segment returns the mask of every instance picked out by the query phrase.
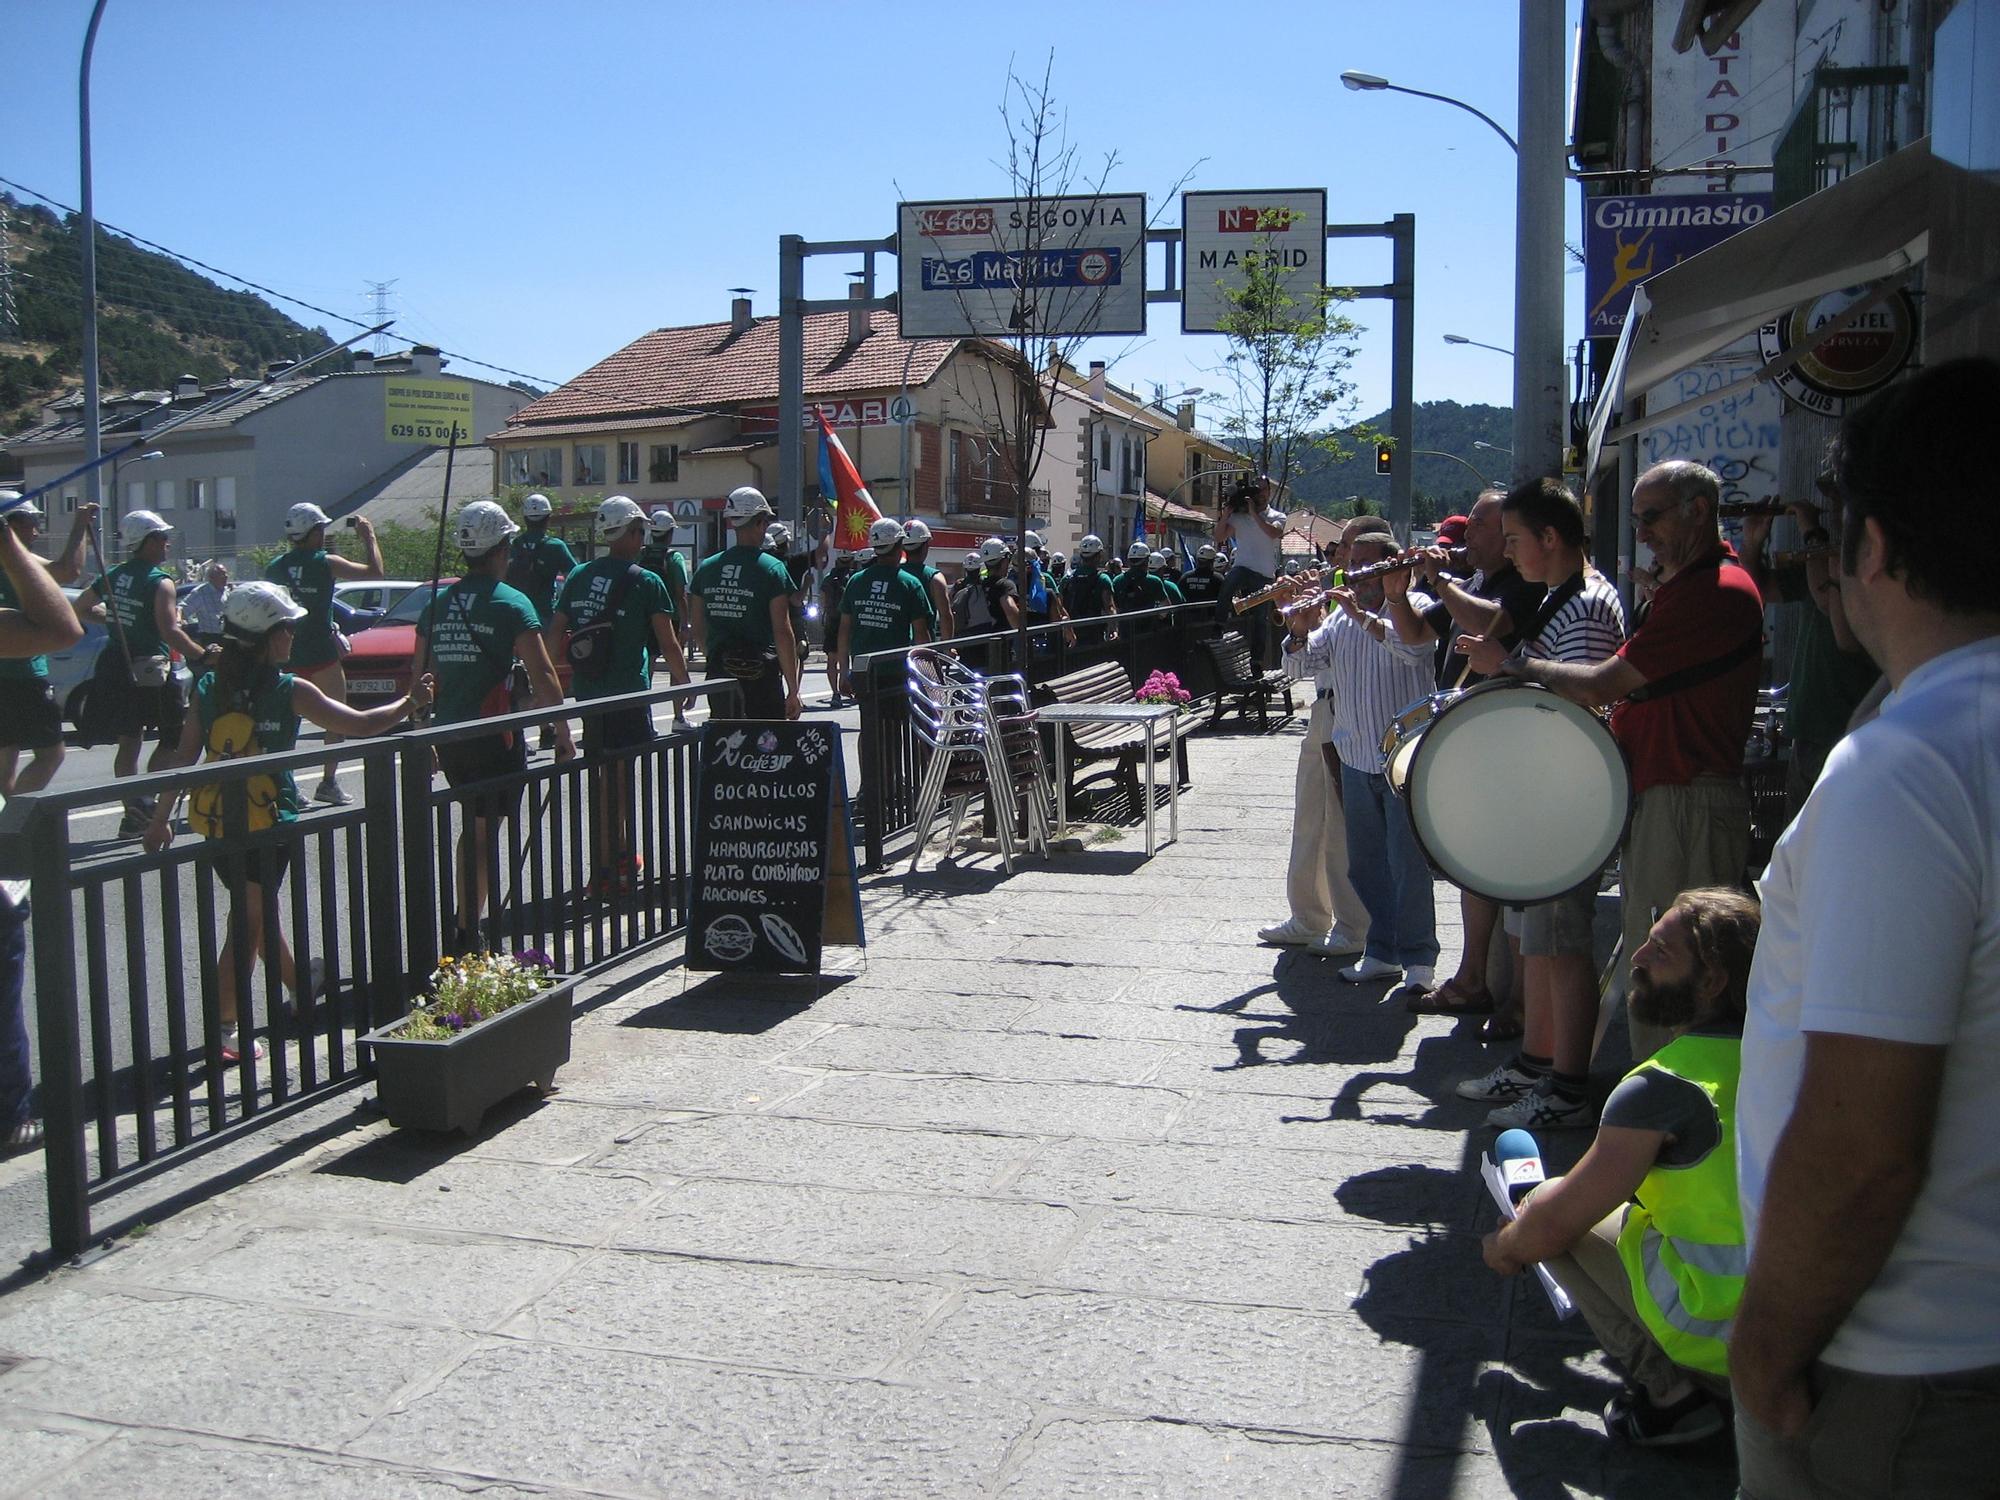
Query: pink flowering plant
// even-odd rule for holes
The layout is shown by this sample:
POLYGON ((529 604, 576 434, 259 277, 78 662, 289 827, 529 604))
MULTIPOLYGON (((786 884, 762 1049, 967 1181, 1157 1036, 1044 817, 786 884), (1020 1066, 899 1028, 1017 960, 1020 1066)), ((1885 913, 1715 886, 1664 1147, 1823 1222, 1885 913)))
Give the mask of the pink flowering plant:
POLYGON ((1181 705, 1191 702, 1192 694, 1183 688, 1175 673, 1155 670, 1138 690, 1136 698, 1139 703, 1181 705))
POLYGON ((444 1041, 549 989, 556 979, 552 959, 540 950, 525 950, 510 956, 499 954, 470 954, 460 957, 445 957, 431 977, 431 998, 412 1013, 395 1034, 402 1039, 421 1041, 444 1041))

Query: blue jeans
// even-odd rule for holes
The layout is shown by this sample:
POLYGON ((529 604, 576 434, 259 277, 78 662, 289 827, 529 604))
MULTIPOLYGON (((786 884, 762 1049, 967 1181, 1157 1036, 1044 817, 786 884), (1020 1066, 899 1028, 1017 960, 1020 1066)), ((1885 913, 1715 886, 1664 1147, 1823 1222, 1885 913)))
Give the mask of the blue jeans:
POLYGON ((1406 817, 1385 776, 1361 771, 1341 764, 1343 809, 1346 817, 1349 878, 1371 919, 1365 948, 1368 957, 1405 967, 1434 965, 1439 954, 1431 873, 1406 817))
POLYGON ((24 990, 29 912, 25 902, 18 906, 0 899, 0 1131, 9 1130, 31 1117, 30 1103, 33 1086, 30 1045, 25 1021, 24 990))

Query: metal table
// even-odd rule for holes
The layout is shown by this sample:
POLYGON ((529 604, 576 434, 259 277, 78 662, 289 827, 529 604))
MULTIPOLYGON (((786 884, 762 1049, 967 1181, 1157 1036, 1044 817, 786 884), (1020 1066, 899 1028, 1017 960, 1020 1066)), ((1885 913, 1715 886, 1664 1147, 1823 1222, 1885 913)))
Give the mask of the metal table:
POLYGON ((1181 718, 1177 707, 1169 704, 1130 703, 1122 704, 1053 704, 1037 709, 1038 721, 1054 726, 1058 831, 1067 831, 1067 785, 1065 740, 1070 726, 1105 725, 1143 726, 1146 738, 1145 819, 1147 856, 1151 857, 1156 851, 1156 767, 1159 761, 1157 735, 1162 727, 1166 728, 1170 791, 1170 839, 1178 841, 1178 744, 1181 718))

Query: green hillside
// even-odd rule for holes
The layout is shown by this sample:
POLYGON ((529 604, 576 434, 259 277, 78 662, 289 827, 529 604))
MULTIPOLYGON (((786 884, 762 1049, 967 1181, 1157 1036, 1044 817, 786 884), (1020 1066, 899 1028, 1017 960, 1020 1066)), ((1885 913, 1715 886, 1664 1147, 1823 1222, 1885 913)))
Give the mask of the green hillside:
MULTIPOLYGON (((1465 405, 1447 400, 1419 403, 1414 412, 1415 449, 1450 453, 1497 482, 1505 482, 1509 460, 1507 453, 1473 448, 1475 439, 1504 448, 1511 447, 1512 409, 1485 405, 1465 405)), ((1378 514, 1387 508, 1391 479, 1376 475, 1373 448, 1359 449, 1347 460, 1336 465, 1317 452, 1309 453, 1294 484, 1294 493, 1314 509, 1344 514, 1343 504, 1350 496, 1361 495, 1378 514)), ((1476 497, 1480 482, 1464 467, 1447 459, 1420 456, 1414 459, 1415 519, 1422 523, 1465 511, 1476 497)), ((1385 411, 1368 419, 1367 425, 1387 433, 1390 415, 1385 411)))
MULTIPOLYGON (((332 342, 326 331, 298 324, 253 293, 227 290, 171 259, 100 229, 97 248, 100 379, 104 390, 170 389, 179 375, 191 374, 206 382, 260 374, 270 360, 306 358, 332 342)), ((81 384, 80 238, 76 221, 4 196, 13 229, 13 286, 19 329, 0 335, 0 432, 17 432, 39 419, 41 403, 81 384)))

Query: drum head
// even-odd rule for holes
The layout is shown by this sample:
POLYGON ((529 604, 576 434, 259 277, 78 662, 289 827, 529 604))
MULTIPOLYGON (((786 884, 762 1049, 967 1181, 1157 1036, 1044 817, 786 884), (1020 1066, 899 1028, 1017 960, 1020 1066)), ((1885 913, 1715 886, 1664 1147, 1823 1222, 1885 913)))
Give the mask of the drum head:
POLYGON ((1552 899, 1590 880, 1610 858, 1623 836, 1630 810, 1630 779, 1622 753, 1603 722, 1587 710, 1535 685, 1497 682, 1473 689, 1444 708, 1417 743, 1406 777, 1406 805, 1417 839, 1442 876, 1462 888, 1503 904, 1529 904, 1552 899))

